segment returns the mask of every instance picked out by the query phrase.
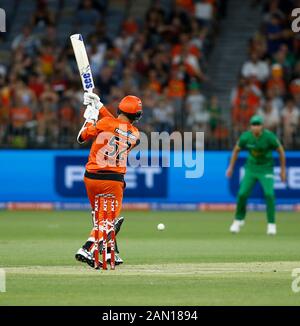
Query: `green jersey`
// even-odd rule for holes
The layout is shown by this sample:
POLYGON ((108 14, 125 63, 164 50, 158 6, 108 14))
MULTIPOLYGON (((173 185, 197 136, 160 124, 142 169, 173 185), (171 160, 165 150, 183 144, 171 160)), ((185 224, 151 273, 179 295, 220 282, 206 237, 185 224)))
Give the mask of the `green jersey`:
POLYGON ((246 163, 246 167, 256 172, 269 172, 273 171, 274 161, 272 151, 276 149, 281 145, 276 135, 272 132, 264 128, 260 136, 256 137, 250 130, 243 133, 240 137, 237 144, 242 149, 249 150, 249 155, 246 163))

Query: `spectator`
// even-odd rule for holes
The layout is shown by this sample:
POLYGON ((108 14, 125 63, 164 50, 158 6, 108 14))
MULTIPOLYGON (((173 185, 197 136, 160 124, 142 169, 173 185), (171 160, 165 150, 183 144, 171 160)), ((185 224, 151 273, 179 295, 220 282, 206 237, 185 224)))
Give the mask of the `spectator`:
POLYGON ((261 94, 258 88, 249 81, 242 78, 239 85, 236 89, 233 90, 231 97, 232 106, 235 107, 239 107, 241 102, 243 101, 247 107, 251 109, 251 111, 255 112, 258 108, 260 104, 261 98, 261 94))
POLYGON ((53 147, 57 146, 58 128, 58 123, 55 111, 55 106, 53 106, 53 99, 45 97, 39 106, 38 112, 36 114, 37 127, 36 136, 35 142, 37 147, 53 147))
POLYGON ((283 42, 283 29, 281 25, 280 16, 277 14, 272 14, 271 19, 270 17, 270 22, 266 24, 266 32, 268 48, 268 54, 271 55, 278 51, 278 50, 280 46, 283 42))
POLYGON ((76 122, 76 114, 75 110, 72 105, 72 103, 70 99, 67 98, 62 101, 58 111, 59 132, 60 142, 64 144, 68 147, 72 144, 73 141, 72 136, 74 134, 75 130, 74 126, 75 126, 74 122, 76 122))
POLYGON ((290 84, 290 91, 296 102, 297 106, 300 106, 300 78, 295 78, 290 84))
POLYGON ((169 81, 167 88, 167 92, 168 96, 171 100, 173 106, 175 110, 175 114, 176 128, 180 128, 182 125, 182 109, 184 98, 186 94, 185 84, 183 75, 178 71, 174 70, 171 73, 171 78, 169 81))
POLYGON ((193 13, 195 9, 194 2, 193 0, 176 0, 176 4, 180 7, 186 12, 190 14, 192 14, 193 13))
POLYGON ((21 48, 24 52, 25 54, 30 55, 34 55, 39 48, 40 47, 40 43, 37 37, 33 34, 32 29, 28 26, 24 26, 22 30, 21 34, 17 35, 12 42, 12 50, 15 51, 21 48))
POLYGON ((220 126, 221 120, 222 109, 221 108, 219 105, 217 96, 212 96, 208 105, 208 111, 210 119, 209 118, 210 133, 213 134, 216 129, 220 126))
POLYGON ((107 49, 107 44, 104 42, 99 43, 98 39, 95 33, 90 38, 90 43, 87 48, 89 59, 89 60, 93 74, 97 74, 100 70, 104 64, 105 57, 107 49))
POLYGON ((123 70, 123 76, 122 76, 120 84, 123 89, 125 94, 138 94, 139 83, 137 78, 135 78, 135 76, 132 70, 128 67, 123 70))
POLYGON ((133 16, 128 16, 128 18, 124 21, 123 25, 122 30, 126 32, 126 34, 131 35, 131 36, 138 32, 138 26, 133 16))
POLYGON ((204 48, 205 42, 209 29, 207 28, 201 28, 200 30, 198 24, 196 24, 196 28, 193 30, 192 34, 192 38, 189 45, 194 46, 199 50, 199 55, 200 55, 204 48))
POLYGON ((114 41, 114 45, 120 52, 123 56, 126 56, 129 52, 134 40, 134 36, 133 36, 125 30, 122 30, 120 34, 114 41))
POLYGON ((9 123, 9 110, 10 98, 9 100, 10 95, 10 91, 9 87, 5 86, 5 79, 3 75, 0 75, 0 91, 1 89, 0 96, 0 144, 4 144, 6 141, 7 131, 7 127, 9 123))
POLYGON ((23 103, 19 106, 24 107, 30 107, 35 110, 37 104, 36 97, 34 93, 27 85, 27 80, 23 80, 19 79, 15 84, 14 93, 15 100, 19 103, 17 104, 23 103))
POLYGON ((295 106, 294 100, 290 97, 286 102, 282 112, 283 126, 283 141, 286 148, 292 149, 295 144, 295 139, 297 131, 299 127, 299 121, 300 117, 299 108, 295 106))
POLYGON ((98 87, 101 91, 101 97, 103 98, 104 102, 105 100, 110 93, 111 89, 111 87, 116 85, 116 82, 113 76, 113 71, 111 67, 105 66, 101 71, 99 77, 96 81, 97 88, 98 87))
POLYGON ((272 106, 279 112, 280 112, 284 105, 284 103, 282 97, 278 95, 274 89, 268 89, 266 93, 266 98, 272 102, 272 106))
POLYGON ((28 85, 30 89, 34 93, 36 98, 39 99, 40 97, 43 93, 45 89, 44 79, 43 75, 36 73, 32 73, 34 74, 30 75, 28 85))
POLYGON ((31 71, 34 63, 32 57, 28 55, 21 48, 19 49, 13 53, 13 63, 10 70, 10 77, 12 76, 14 79, 16 75, 17 76, 27 78, 31 71))
POLYGON ((40 50, 40 54, 38 59, 39 65, 39 69, 43 74, 44 75, 49 77, 53 74, 54 70, 55 59, 56 59, 55 55, 55 51, 54 48, 49 44, 47 43, 43 45, 40 50))
POLYGON ((15 106, 10 110, 9 115, 10 120, 9 127, 9 143, 12 147, 25 148, 27 144, 28 140, 28 130, 27 123, 31 121, 33 117, 33 114, 31 109, 28 105, 27 99, 23 97, 20 92, 15 99, 15 106))
POLYGON ((272 20, 273 15, 275 15, 281 19, 282 20, 284 20, 284 14, 279 7, 279 1, 277 0, 270 0, 268 6, 267 11, 264 15, 263 20, 265 24, 269 24, 273 21, 272 20))
POLYGON ((209 121, 209 113, 206 109, 205 103, 206 99, 201 93, 199 84, 196 82, 192 82, 189 87, 189 92, 186 101, 186 106, 187 118, 186 123, 188 128, 194 131, 207 131, 207 125, 209 121))
POLYGON ((0 103, 2 107, 9 107, 11 103, 12 94, 12 90, 9 84, 8 85, 5 76, 5 75, 0 74, 0 103))
POLYGON ((153 125, 156 131, 161 132, 165 131, 169 133, 173 132, 174 124, 174 109, 170 103, 163 97, 161 97, 158 101, 156 106, 153 109, 153 125))
POLYGON ((51 110, 54 111, 57 109, 57 105, 59 98, 59 97, 55 91, 53 90, 51 85, 49 84, 51 83, 46 83, 44 87, 44 90, 40 97, 40 102, 42 103, 46 103, 48 104, 47 107, 51 107, 51 110))
POLYGON ((180 37, 179 43, 176 44, 172 49, 172 56, 173 58, 172 63, 175 67, 179 67, 180 65, 184 65, 186 72, 191 78, 196 76, 200 80, 205 80, 205 76, 201 68, 200 63, 200 58, 201 54, 199 49, 192 41, 188 33, 183 33, 180 37))
POLYGON ((55 91, 60 97, 64 96, 64 94, 68 88, 68 82, 70 78, 71 73, 64 59, 55 62, 53 75, 51 79, 51 84, 53 91, 55 91))
POLYGON ((256 113, 256 107, 247 94, 242 94, 241 96, 233 108, 232 115, 232 119, 235 133, 238 134, 248 128, 250 118, 256 113))
POLYGON ((48 25, 45 31, 45 33, 43 33, 40 39, 40 41, 42 44, 46 44, 46 43, 53 48, 55 48, 59 46, 61 46, 59 39, 57 36, 57 30, 55 26, 55 25, 50 24, 52 25, 48 25))
POLYGON ((294 98, 295 102, 298 107, 300 107, 300 59, 296 64, 294 68, 293 74, 293 78, 291 82, 290 81, 289 89, 291 93, 294 98))
MULTIPOLYGON (((0 76, 1 80, 5 78, 7 74, 7 70, 6 65, 0 64, 0 76)), ((1 87, 1 83, 0 85, 1 87)))
POLYGON ((275 64, 279 64, 282 68, 284 73, 285 79, 289 79, 291 77, 292 73, 293 66, 295 65, 295 56, 291 53, 290 53, 288 48, 287 45, 283 44, 284 45, 281 45, 278 51, 274 54, 273 59, 274 57, 273 63, 275 64))
POLYGON ((106 107, 112 114, 116 116, 117 114, 120 101, 120 99, 124 97, 125 95, 123 89, 117 86, 112 86, 109 97, 107 102, 106 107))
POLYGON ((153 69, 149 71, 148 76, 148 83, 146 87, 155 92, 158 94, 161 93, 162 89, 162 86, 159 80, 158 79, 156 71, 153 69))
POLYGON ((206 26, 210 23, 213 17, 213 4, 208 1, 206 1, 202 0, 195 5, 195 15, 201 25, 206 26))
POLYGON ((285 83, 283 79, 283 71, 281 65, 277 64, 275 64, 272 66, 271 73, 271 77, 268 81, 266 86, 268 90, 272 90, 279 96, 284 96, 286 91, 286 88, 285 83))
POLYGON ((265 82, 269 75, 269 69, 268 65, 265 61, 259 60, 258 56, 254 51, 250 56, 250 60, 244 63, 244 64, 242 68, 242 73, 243 77, 247 78, 250 77, 254 77, 260 82, 265 82))
POLYGON ((279 122, 280 124, 280 118, 278 109, 273 104, 272 100, 267 100, 263 108, 258 110, 258 114, 262 116, 264 119, 264 124, 266 128, 276 133, 278 132, 279 122))
POLYGON ((52 25, 55 21, 54 17, 52 13, 48 8, 47 6, 47 2, 44 0, 38 0, 37 2, 37 6, 36 10, 33 15, 31 21, 31 25, 40 29, 44 29, 47 26, 52 25))
POLYGON ((261 59, 266 57, 267 51, 267 44, 265 35, 259 32, 257 32, 254 36, 252 40, 250 41, 249 52, 252 53, 256 53, 257 57, 261 59))
POLYGON ((142 96, 143 100, 143 119, 140 120, 140 125, 143 131, 147 133, 148 134, 154 129, 152 124, 153 120, 153 109, 156 105, 158 98, 157 94, 147 87, 143 92, 142 96))
POLYGON ((101 19, 101 17, 99 13, 96 9, 93 8, 93 4, 92 0, 82 0, 82 5, 79 10, 76 19, 76 24, 80 25, 81 27, 88 26, 95 26, 97 22, 101 19))

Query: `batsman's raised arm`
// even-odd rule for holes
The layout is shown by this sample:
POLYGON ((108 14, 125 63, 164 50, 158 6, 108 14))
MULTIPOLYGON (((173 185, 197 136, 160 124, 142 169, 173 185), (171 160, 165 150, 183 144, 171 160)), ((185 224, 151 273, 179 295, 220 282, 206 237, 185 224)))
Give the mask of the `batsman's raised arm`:
POLYGON ((89 140, 97 136, 97 131, 95 125, 99 118, 100 113, 100 118, 107 117, 113 117, 113 116, 102 103, 98 95, 94 93, 90 92, 84 92, 84 99, 83 104, 87 106, 84 115, 85 121, 77 136, 77 141, 81 144, 88 140, 89 140))
POLYGON ((89 138, 95 137, 91 134, 88 135, 86 139, 84 140, 82 134, 86 129, 95 124, 98 120, 99 112, 102 117, 113 117, 100 100, 99 96, 93 93, 94 87, 95 89, 92 73, 83 38, 81 34, 74 34, 70 36, 70 37, 76 60, 80 76, 83 88, 85 90, 84 99, 84 105, 87 105, 84 115, 85 121, 78 134, 77 140, 80 144, 89 138))

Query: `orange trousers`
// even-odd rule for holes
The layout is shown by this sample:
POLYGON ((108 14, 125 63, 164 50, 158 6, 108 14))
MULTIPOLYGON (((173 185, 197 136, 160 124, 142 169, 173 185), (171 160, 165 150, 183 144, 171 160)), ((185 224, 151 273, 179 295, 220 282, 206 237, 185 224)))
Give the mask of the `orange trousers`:
MULTIPOLYGON (((106 180, 97 180, 84 177, 84 181, 87 192, 88 197, 93 211, 94 211, 95 201, 95 196, 99 194, 114 194, 116 201, 116 217, 120 216, 122 205, 124 186, 123 182, 118 181, 106 180)), ((95 232, 93 227, 90 235, 91 239, 95 237, 95 232)), ((99 239, 103 238, 102 237, 102 232, 100 229, 99 234, 99 239)), ((100 216, 100 225, 102 225, 101 214, 100 216)))

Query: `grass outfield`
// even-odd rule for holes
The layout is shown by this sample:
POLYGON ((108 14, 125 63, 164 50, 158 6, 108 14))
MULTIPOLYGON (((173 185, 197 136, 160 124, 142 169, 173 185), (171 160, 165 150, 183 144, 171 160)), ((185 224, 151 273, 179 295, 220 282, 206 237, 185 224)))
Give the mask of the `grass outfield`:
POLYGON ((293 268, 300 268, 300 224, 299 213, 278 213, 278 234, 275 238, 266 236, 266 224, 263 213, 250 213, 245 226, 239 235, 231 235, 228 230, 232 217, 232 213, 214 212, 125 212, 126 219, 119 237, 121 255, 126 263, 113 271, 96 271, 74 260, 74 254, 87 237, 92 222, 87 212, 12 212, 0 211, 0 267, 5 269, 7 277, 6 292, 0 294, 0 305, 300 305, 300 293, 291 292, 291 272, 293 268), (156 226, 160 221, 166 225, 166 230, 162 232, 156 231, 156 226))

